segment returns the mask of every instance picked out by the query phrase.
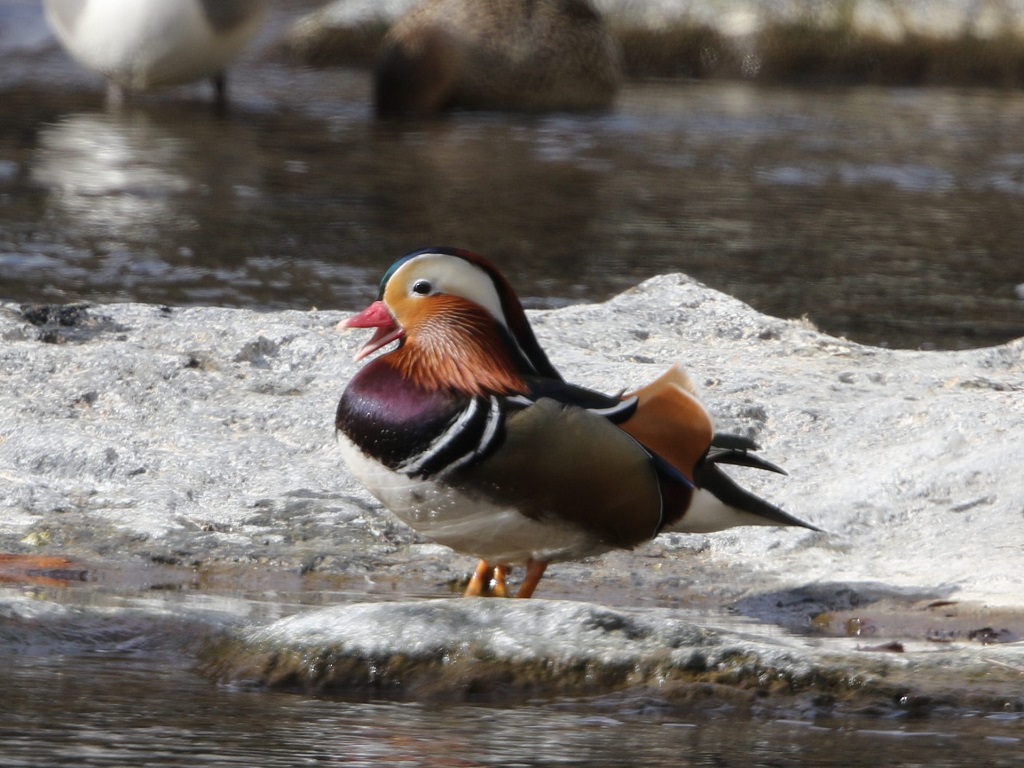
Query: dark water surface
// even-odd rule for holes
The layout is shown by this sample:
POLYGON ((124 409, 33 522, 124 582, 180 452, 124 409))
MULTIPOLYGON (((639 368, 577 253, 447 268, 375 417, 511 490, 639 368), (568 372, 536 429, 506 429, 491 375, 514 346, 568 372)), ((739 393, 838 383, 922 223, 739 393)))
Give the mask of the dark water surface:
POLYGON ((533 307, 601 300, 657 273, 684 271, 775 316, 808 316, 827 332, 887 346, 953 348, 993 344, 1024 335, 1024 186, 1024 95, 1018 92, 893 89, 798 90, 739 83, 633 82, 610 115, 540 117, 463 114, 433 125, 379 126, 370 118, 368 76, 361 71, 304 71, 259 55, 233 79, 234 109, 224 118, 212 114, 205 84, 142 99, 117 114, 103 110, 101 82, 45 50, 37 67, 0 95, 0 298, 22 302, 119 301, 281 308, 358 308, 368 303, 385 268, 406 250, 434 244, 456 244, 478 250, 498 262, 533 307))
POLYGON ((822 719, 761 717, 724 707, 671 713, 643 699, 540 703, 508 709, 491 706, 332 701, 292 694, 222 688, 194 675, 180 659, 120 654, 53 657, 0 657, 0 746, 0 765, 39 768, 78 766, 166 766, 170 767, 343 765, 348 766, 709 766, 768 767, 796 765, 860 767, 929 765, 935 768, 1020 765, 1023 724, 1019 715, 984 715, 967 713, 924 720, 822 719))

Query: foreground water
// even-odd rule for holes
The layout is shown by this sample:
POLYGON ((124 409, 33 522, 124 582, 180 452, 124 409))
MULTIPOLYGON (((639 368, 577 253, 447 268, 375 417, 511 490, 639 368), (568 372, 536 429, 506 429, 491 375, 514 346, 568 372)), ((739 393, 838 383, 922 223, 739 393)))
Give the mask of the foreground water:
POLYGON ((695 686, 691 700, 625 692, 582 699, 539 699, 503 707, 498 696, 475 702, 342 699, 266 690, 243 683, 217 684, 201 674, 197 662, 205 643, 232 624, 265 621, 320 606, 368 599, 356 589, 305 591, 297 579, 260 582, 242 590, 228 578, 199 589, 175 569, 159 568, 148 574, 149 588, 138 589, 119 583, 132 573, 107 574, 105 581, 66 586, 5 587, 0 612, 0 766, 35 768, 138 766, 164 767, 337 765, 356 766, 730 766, 760 768, 801 765, 873 768, 878 765, 944 768, 1017 766, 1024 743, 1024 714, 1012 707, 1002 711, 864 704, 859 709, 818 707, 806 699, 785 700, 695 686), (45 617, 56 606, 83 612, 56 619, 45 617), (18 598, 38 599, 37 610, 18 598))
POLYGON ((194 675, 182 659, 115 653, 57 657, 22 655, 0 659, 2 765, 41 768, 80 766, 285 766, 308 765, 397 766, 533 766, 556 765, 619 766, 651 765, 700 766, 927 766, 1019 766, 1021 746, 1021 715, 958 713, 926 719, 812 718, 796 711, 788 716, 761 716, 726 706, 671 713, 643 699, 617 698, 604 700, 544 702, 508 709, 491 706, 324 700, 306 696, 219 687, 194 675))

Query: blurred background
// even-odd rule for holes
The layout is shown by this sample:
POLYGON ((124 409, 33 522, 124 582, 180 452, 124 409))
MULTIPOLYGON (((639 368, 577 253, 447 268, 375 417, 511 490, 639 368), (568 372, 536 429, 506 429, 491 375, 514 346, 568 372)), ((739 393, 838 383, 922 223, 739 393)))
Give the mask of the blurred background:
POLYGON ((360 308, 371 300, 386 266, 409 249, 445 244, 471 248, 497 262, 532 308, 599 301, 657 274, 681 271, 774 316, 809 319, 824 331, 870 345, 948 350, 994 344, 1024 335, 1024 51, 1019 2, 895 4, 861 3, 598 2, 622 47, 626 78, 612 109, 594 113, 456 112, 436 120, 380 122, 373 117, 371 61, 387 22, 408 3, 343 2, 319 17, 320 0, 274 0, 254 38, 228 70, 227 109, 217 110, 213 88, 206 80, 134 95, 112 109, 103 77, 74 61, 48 26, 39 0, 5 0, 0 6, 0 300, 19 303, 114 302, 221 305, 263 309, 360 308))

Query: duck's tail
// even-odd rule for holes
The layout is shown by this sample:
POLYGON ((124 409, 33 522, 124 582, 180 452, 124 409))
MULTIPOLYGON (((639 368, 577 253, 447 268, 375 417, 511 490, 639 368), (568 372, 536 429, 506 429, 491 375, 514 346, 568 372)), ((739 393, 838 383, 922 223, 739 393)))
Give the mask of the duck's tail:
POLYGON ((805 522, 743 488, 724 472, 719 465, 726 464, 750 467, 785 474, 783 469, 751 452, 758 447, 751 439, 740 436, 716 433, 712 441, 712 447, 696 472, 696 483, 698 487, 685 514, 665 530, 706 533, 744 525, 795 526, 817 531, 822 530, 813 525, 805 522))

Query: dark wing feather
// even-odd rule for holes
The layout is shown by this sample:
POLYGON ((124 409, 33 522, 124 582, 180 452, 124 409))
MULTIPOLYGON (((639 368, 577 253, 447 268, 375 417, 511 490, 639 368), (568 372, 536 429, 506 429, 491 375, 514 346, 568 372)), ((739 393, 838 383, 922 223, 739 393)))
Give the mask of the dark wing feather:
POLYGON ((618 397, 604 394, 584 387, 559 380, 541 377, 528 377, 524 379, 529 390, 528 398, 535 402, 541 398, 548 398, 565 405, 578 407, 604 417, 613 423, 618 424, 630 417, 637 407, 637 398, 622 399, 618 397))
POLYGON ((750 451, 760 450, 758 444, 749 437, 727 433, 715 432, 712 438, 711 447, 731 450, 750 451))
POLYGON ((773 472, 784 475, 788 474, 784 469, 771 462, 745 450, 737 450, 731 449, 723 450, 712 447, 704 461, 705 464, 726 464, 749 467, 773 472))

